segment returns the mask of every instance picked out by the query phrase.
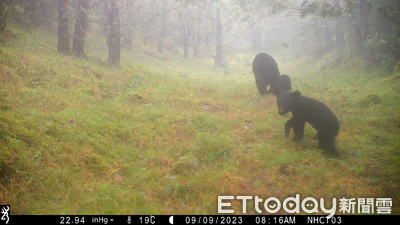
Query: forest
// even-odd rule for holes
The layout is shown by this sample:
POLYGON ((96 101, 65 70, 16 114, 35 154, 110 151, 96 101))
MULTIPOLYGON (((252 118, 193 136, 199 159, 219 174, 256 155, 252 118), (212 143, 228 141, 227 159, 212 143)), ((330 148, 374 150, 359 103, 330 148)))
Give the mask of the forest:
MULTIPOLYGON (((218 215, 218 196, 257 196, 263 199, 274 197, 282 202, 289 197, 324 199, 327 208, 337 199, 335 215, 400 214, 400 0, 106 0, 0 0, 0 204, 10 206, 10 215, 170 215, 218 215), (341 125, 335 140, 338 155, 334 157, 318 147, 321 129, 306 123, 301 140, 296 138, 297 123, 293 122, 289 135, 284 134, 293 113, 283 114, 278 106, 279 98, 287 94, 275 92, 260 94, 252 63, 258 53, 268 53, 276 62, 281 75, 289 75, 291 82, 291 92, 323 102, 333 113, 341 125), (348 212, 339 206, 342 198, 354 201, 348 212), (388 202, 383 206, 378 202, 384 199, 388 202)), ((241 200, 231 200, 234 214, 258 214, 254 198, 247 201, 247 212, 243 213, 241 200)), ((276 215, 288 215, 282 208, 276 215)), ((298 214, 309 214, 303 208, 298 214)), ((321 210, 313 214, 327 215, 321 210)))

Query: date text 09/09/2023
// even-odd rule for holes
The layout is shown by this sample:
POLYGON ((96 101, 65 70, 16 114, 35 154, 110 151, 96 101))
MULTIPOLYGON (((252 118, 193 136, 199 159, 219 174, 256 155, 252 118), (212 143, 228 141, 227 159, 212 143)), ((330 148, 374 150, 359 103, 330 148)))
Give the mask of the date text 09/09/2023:
POLYGON ((250 216, 186 216, 183 224, 224 224, 228 225, 233 224, 263 224, 261 225, 268 224, 342 224, 342 217, 340 216, 329 217, 325 216, 297 216, 298 218, 297 220, 295 216, 270 216, 272 215, 264 216, 257 216, 254 215, 250 216))

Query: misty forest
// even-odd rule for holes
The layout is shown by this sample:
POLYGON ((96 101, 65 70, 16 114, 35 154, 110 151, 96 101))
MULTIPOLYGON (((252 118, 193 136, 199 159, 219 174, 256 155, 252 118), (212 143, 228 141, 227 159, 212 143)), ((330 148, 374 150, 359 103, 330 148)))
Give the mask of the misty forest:
MULTIPOLYGON (((301 199, 309 197, 325 199, 326 208, 331 206, 333 199, 368 198, 392 198, 391 215, 400 213, 400 1, 393 0, 0 0, 0 204, 10 206, 10 214, 218 214, 218 196, 258 196, 263 199, 275 197, 281 200, 299 194, 301 199), (280 91, 272 81, 263 94, 251 64, 258 53, 267 53, 275 61, 280 74, 291 80, 291 93, 280 91), (293 111, 282 112, 280 101, 293 105, 293 111)), ((232 200, 230 208, 242 215, 242 200, 232 200)), ((248 201, 246 214, 257 214, 253 199, 248 201)), ((262 59, 258 66, 268 65, 262 59)), ((341 211, 337 208, 336 214, 349 214, 341 211)), ((277 214, 287 214, 282 208, 277 214)), ((363 214, 355 208, 354 214, 363 214)))

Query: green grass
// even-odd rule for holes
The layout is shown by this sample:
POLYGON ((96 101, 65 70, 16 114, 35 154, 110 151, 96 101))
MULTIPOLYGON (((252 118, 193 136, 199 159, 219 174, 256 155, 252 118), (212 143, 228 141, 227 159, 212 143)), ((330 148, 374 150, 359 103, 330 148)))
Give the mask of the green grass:
MULTIPOLYGON (((170 52, 163 55, 156 53, 153 47, 135 44, 132 51, 122 51, 122 61, 119 67, 112 67, 106 62, 107 52, 104 40, 89 34, 88 61, 56 54, 57 41, 54 33, 38 30, 26 32, 10 26, 0 36, 0 203, 11 205, 11 214, 217 214, 217 195, 249 195, 263 198, 276 197, 282 200, 300 194, 302 200, 306 197, 323 198, 330 203, 332 198, 368 198, 389 197, 393 200, 392 214, 400 214, 399 200, 400 180, 400 104, 400 75, 381 74, 381 69, 366 65, 357 57, 345 59, 338 63, 331 54, 319 59, 291 56, 284 52, 274 54, 282 72, 291 76, 293 87, 304 95, 321 100, 329 106, 339 118, 341 128, 336 142, 340 156, 339 160, 328 158, 325 153, 313 147, 318 144, 315 138, 316 131, 306 124, 305 137, 301 142, 292 142, 284 136, 283 125, 290 115, 280 116, 277 112, 275 96, 259 97, 250 68, 254 53, 240 53, 227 69, 215 69, 211 60, 186 60, 170 52)), ((242 205, 240 201, 231 201, 236 213, 240 213, 242 205)), ((249 207, 248 213, 257 213, 249 207)))

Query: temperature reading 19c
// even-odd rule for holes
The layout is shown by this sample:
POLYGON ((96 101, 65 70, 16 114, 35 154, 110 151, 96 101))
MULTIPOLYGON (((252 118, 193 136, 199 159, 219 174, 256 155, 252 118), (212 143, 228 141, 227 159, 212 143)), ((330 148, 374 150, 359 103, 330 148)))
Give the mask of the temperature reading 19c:
POLYGON ((155 224, 155 216, 142 216, 138 219, 140 220, 140 224, 155 224))

